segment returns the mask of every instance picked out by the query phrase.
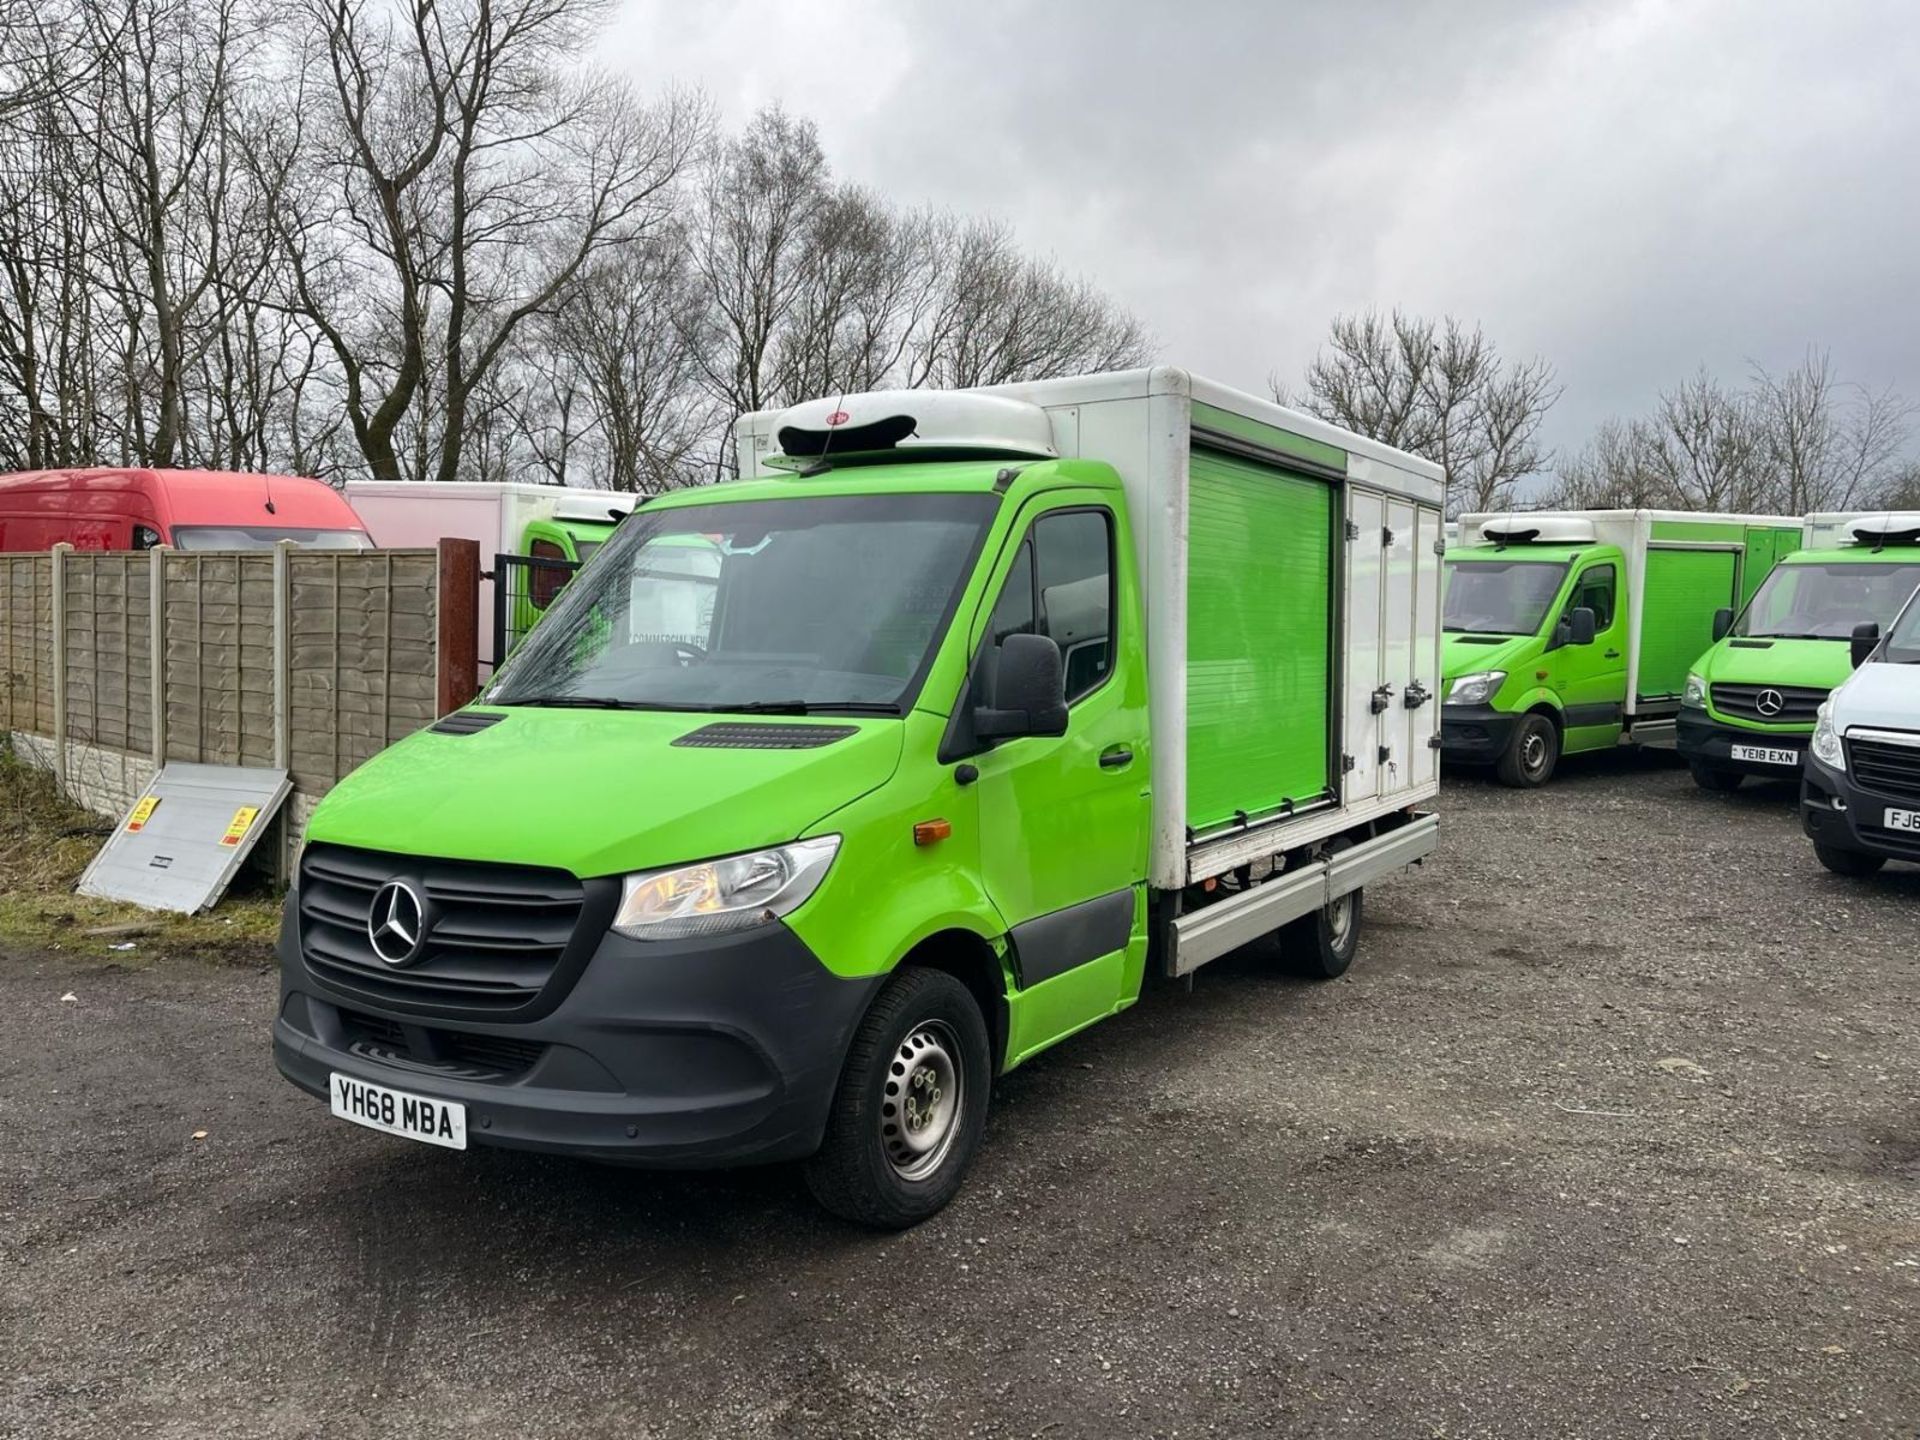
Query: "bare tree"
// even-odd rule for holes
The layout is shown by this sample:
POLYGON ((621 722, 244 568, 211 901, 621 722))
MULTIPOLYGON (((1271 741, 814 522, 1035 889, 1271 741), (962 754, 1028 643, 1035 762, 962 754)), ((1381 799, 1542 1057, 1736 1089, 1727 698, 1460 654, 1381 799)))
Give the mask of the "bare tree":
POLYGON ((1056 263, 1023 257, 1006 228, 996 222, 962 223, 947 219, 936 256, 940 282, 935 304, 912 338, 906 357, 906 383, 947 388, 995 384, 1138 366, 1150 358, 1154 347, 1142 324, 1087 282, 1066 274, 1056 263))
POLYGON ((1888 390, 1877 392, 1836 380, 1828 353, 1809 351, 1797 367, 1777 375, 1756 364, 1753 373, 1752 401, 1760 425, 1765 464, 1770 474, 1772 502, 1789 514, 1845 508, 1872 499, 1889 480, 1900 460, 1914 406, 1888 390))
POLYGON ((1703 371, 1660 395, 1649 416, 1604 424, 1588 447, 1561 466, 1555 484, 1541 497, 1546 503, 1601 507, 1640 505, 1792 515, 1878 503, 1899 489, 1912 406, 1890 391, 1875 392, 1837 381, 1826 353, 1811 352, 1797 367, 1777 375, 1756 364, 1748 387, 1732 391, 1703 371))
MULTIPOLYGON (((1387 318, 1375 312, 1335 317, 1327 344, 1309 367, 1300 404, 1319 417, 1434 461, 1446 472, 1448 514, 1487 510, 1510 504, 1519 480, 1543 470, 1551 458, 1538 439, 1544 418, 1561 393, 1550 364, 1539 358, 1509 364, 1481 331, 1447 316, 1438 322, 1396 310, 1387 318)), ((1277 380, 1271 388, 1282 404, 1295 400, 1277 380)))
POLYGON ((676 181, 700 139, 706 116, 699 103, 679 95, 647 108, 610 79, 570 76, 566 63, 601 8, 591 0, 410 0, 389 12, 369 0, 307 0, 325 120, 309 133, 303 201, 281 238, 294 268, 297 305, 324 336, 340 372, 346 414, 369 468, 379 478, 460 476, 471 407, 522 326, 551 309, 574 276, 598 254, 639 239, 671 218, 676 181))

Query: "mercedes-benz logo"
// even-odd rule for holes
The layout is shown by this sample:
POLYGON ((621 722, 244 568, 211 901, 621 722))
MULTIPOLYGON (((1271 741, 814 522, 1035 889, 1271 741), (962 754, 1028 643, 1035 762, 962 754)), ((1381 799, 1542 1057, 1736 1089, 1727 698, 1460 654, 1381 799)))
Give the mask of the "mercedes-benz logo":
POLYGON ((402 880, 386 882, 375 894, 367 920, 367 932, 375 954, 389 966, 401 966, 417 958, 424 944, 427 929, 424 902, 412 886, 402 880))
POLYGON ((1766 688, 1759 691, 1755 701, 1756 710, 1763 716, 1774 716, 1780 714, 1785 708, 1785 698, 1778 689, 1766 688))

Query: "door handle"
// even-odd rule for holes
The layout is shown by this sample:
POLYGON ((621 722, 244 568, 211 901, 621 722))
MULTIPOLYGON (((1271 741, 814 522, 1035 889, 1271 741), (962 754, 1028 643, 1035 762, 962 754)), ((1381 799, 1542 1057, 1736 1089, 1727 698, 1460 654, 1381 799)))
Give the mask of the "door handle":
POLYGON ((1102 769, 1115 769, 1122 768, 1130 764, 1134 757, 1132 749, 1125 745, 1111 747, 1101 753, 1098 763, 1102 769))
POLYGON ((1614 658, 1620 658, 1620 652, 1616 649, 1610 649, 1604 652, 1603 658, 1613 659, 1614 658))

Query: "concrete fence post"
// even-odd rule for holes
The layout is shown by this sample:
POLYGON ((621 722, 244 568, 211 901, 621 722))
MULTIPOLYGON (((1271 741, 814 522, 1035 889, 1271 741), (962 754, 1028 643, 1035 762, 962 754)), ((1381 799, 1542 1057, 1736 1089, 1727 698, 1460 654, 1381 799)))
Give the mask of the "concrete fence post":
POLYGON ((274 546, 272 583, 273 723, 273 767, 284 770, 290 767, 291 742, 290 711, 291 623, 291 555, 295 542, 283 539, 274 546))
POLYGON ((67 786, 66 742, 67 734, 67 632, 66 563, 74 548, 70 543, 63 542, 53 545, 51 553, 51 656, 53 691, 53 752, 56 783, 64 793, 67 786))
POLYGON ((149 551, 149 650, 151 723, 150 728, 152 759, 156 774, 166 763, 168 737, 167 728, 166 559, 170 547, 158 546, 149 551))

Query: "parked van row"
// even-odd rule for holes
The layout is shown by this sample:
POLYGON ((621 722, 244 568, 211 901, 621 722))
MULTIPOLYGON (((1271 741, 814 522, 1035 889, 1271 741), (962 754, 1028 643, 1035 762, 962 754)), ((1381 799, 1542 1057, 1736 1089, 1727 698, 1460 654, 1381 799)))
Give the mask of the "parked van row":
POLYGON ((1546 784, 1561 755, 1631 744, 1675 744, 1701 788, 1729 791, 1746 776, 1794 778, 1813 734, 1818 708, 1920 586, 1920 514, 1882 512, 1782 517, 1636 510, 1462 516, 1460 544, 1449 549, 1444 614, 1446 670, 1442 752, 1450 762, 1490 764, 1507 784, 1546 784))

